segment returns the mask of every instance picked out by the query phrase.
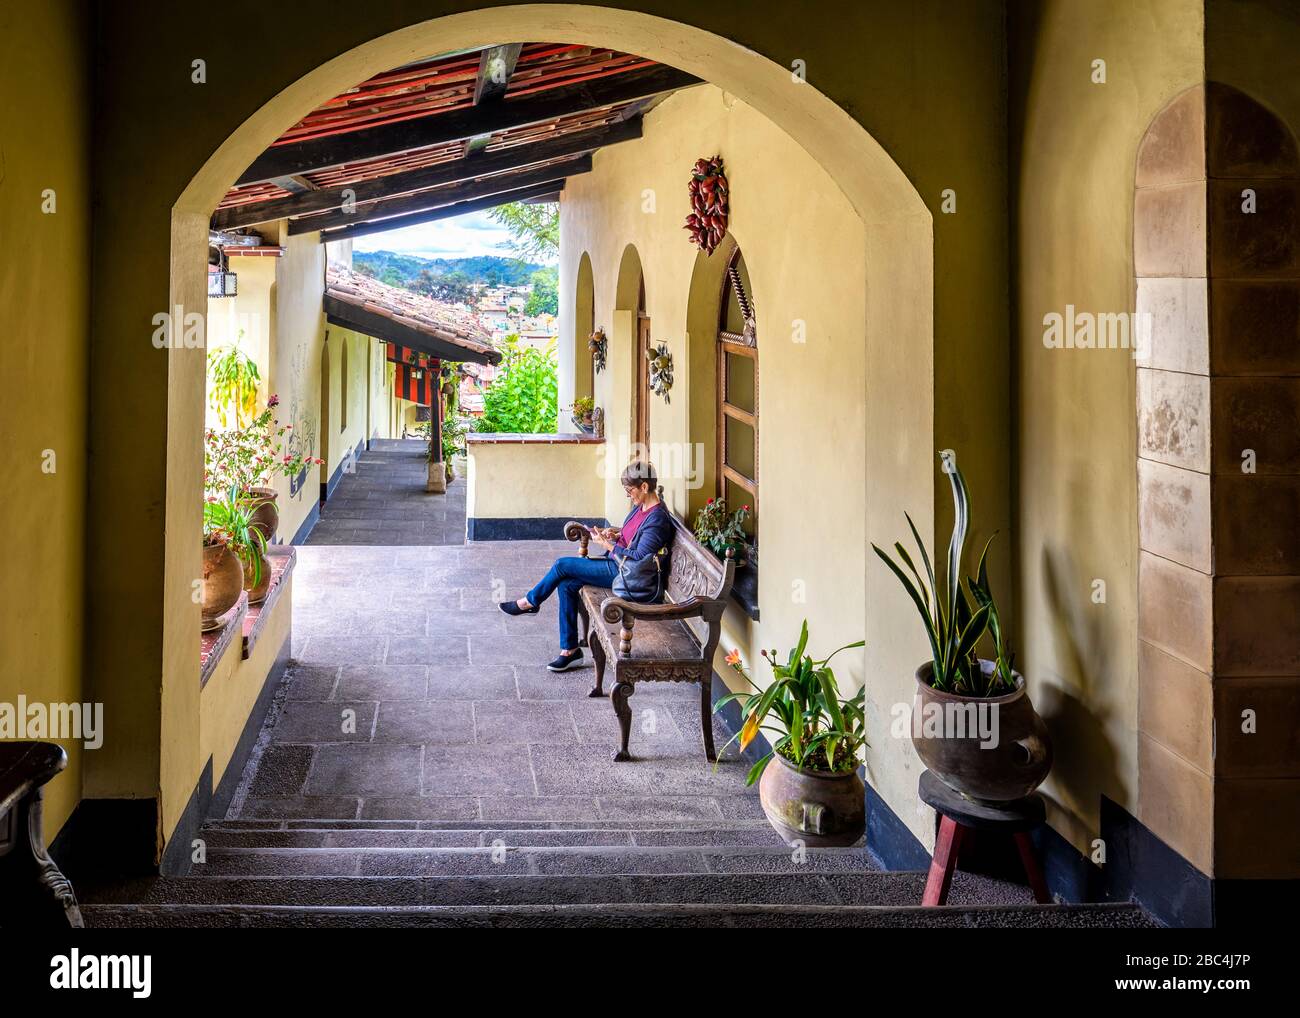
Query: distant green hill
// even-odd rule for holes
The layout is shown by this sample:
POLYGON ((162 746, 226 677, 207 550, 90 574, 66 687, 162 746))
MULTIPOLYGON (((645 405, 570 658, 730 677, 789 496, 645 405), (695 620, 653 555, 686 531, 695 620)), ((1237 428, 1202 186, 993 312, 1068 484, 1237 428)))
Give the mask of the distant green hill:
POLYGON ((435 276, 459 274, 471 283, 518 286, 529 285, 533 273, 543 267, 539 264, 524 262, 510 257, 490 256, 433 259, 384 251, 353 253, 353 267, 370 272, 384 283, 411 288, 423 270, 435 276))

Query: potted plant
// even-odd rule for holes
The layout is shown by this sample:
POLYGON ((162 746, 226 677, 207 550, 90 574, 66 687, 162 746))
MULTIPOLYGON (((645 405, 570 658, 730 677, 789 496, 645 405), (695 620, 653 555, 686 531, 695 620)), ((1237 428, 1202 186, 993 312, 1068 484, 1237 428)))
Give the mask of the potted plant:
POLYGON ((280 398, 273 394, 268 400, 266 408, 245 427, 230 429, 208 429, 205 435, 205 491, 209 497, 220 497, 233 488, 241 501, 253 511, 253 524, 268 544, 278 528, 278 491, 269 484, 277 474, 292 478, 309 465, 321 465, 324 461, 293 450, 292 425, 279 423, 274 414, 280 398))
POLYGON ((257 363, 241 350, 238 344, 243 338, 245 330, 239 329, 236 345, 219 347, 209 352, 207 364, 209 403, 218 416, 224 429, 229 425, 229 417, 232 410, 236 428, 242 427, 245 421, 253 418, 256 408, 257 390, 261 380, 257 363))
POLYGON ((244 585, 243 569, 239 558, 230 546, 228 537, 209 516, 205 504, 201 585, 201 628, 204 632, 217 628, 221 619, 237 602, 244 585))
POLYGON ((266 542, 262 532, 252 523, 255 511, 233 488, 224 497, 206 500, 204 506, 204 518, 205 534, 217 534, 235 555, 241 568, 241 588, 248 591, 250 604, 258 604, 266 597, 271 577, 271 570, 265 556, 266 542))
POLYGON ((748 544, 744 524, 750 518, 750 505, 744 505, 733 512, 729 512, 725 498, 708 498, 703 507, 697 513, 694 524, 694 533, 700 543, 711 550, 720 559, 725 558, 727 551, 731 550, 738 569, 747 563, 748 544))
POLYGON ((590 397, 580 397, 574 400, 571 408, 574 421, 585 430, 591 430, 594 426, 594 412, 595 408, 594 399, 590 397))
POLYGON ((954 504, 954 525, 949 544, 945 588, 939 589, 929 554, 910 516, 905 514, 924 568, 924 579, 901 542, 893 545, 901 565, 873 543, 874 550, 899 580, 916 607, 924 625, 933 658, 917 668, 912 720, 912 742, 922 762, 948 785, 970 798, 1001 803, 1026 797, 1044 780, 1052 765, 1052 747, 1046 726, 1028 697, 1023 676, 1013 669, 1014 659, 987 576, 987 556, 992 537, 985 543, 974 579, 962 576, 962 560, 971 507, 964 477, 950 456, 940 457, 951 484, 954 504), (978 647, 986 638, 993 657, 981 659, 978 647))
POLYGON ((840 847, 855 844, 865 831, 865 785, 857 773, 861 748, 866 747, 865 689, 842 701, 829 661, 840 651, 864 646, 864 641, 848 644, 820 661, 805 653, 809 633, 805 619, 798 642, 783 665, 778 663, 776 650, 760 652, 773 670, 774 682, 762 691, 753 684, 734 649, 725 660, 756 692, 732 693, 719 699, 714 711, 733 700, 742 700, 742 730, 727 743, 738 741, 743 752, 762 729, 777 735, 772 750, 754 764, 747 777, 747 785, 759 780, 760 800, 770 824, 788 842, 800 841, 815 847, 840 847))

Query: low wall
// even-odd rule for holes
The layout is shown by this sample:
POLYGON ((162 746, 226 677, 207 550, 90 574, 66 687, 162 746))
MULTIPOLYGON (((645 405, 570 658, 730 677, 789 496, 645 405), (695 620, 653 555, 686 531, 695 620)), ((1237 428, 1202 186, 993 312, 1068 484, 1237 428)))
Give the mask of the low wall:
POLYGON ((467 531, 469 540, 504 540, 561 539, 561 524, 572 519, 592 523, 605 521, 605 441, 591 436, 567 434, 502 434, 472 434, 467 437, 467 531))

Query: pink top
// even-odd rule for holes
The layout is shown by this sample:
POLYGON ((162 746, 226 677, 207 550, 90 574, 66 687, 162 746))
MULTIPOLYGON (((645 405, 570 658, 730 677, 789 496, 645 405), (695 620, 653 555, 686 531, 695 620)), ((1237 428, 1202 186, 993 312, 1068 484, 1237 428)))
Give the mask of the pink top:
POLYGON ((616 545, 623 547, 630 547, 634 537, 641 524, 653 509, 654 505, 639 509, 622 527, 616 545))

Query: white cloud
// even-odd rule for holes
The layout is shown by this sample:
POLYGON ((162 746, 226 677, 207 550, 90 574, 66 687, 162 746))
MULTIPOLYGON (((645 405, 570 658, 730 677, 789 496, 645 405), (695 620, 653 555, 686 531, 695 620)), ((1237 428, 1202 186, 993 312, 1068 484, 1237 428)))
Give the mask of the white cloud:
POLYGON ((511 251, 499 245, 509 239, 509 232, 491 220, 484 212, 466 214, 455 218, 355 238, 354 249, 360 251, 388 250, 393 252, 435 258, 473 257, 486 255, 509 256, 511 251))

